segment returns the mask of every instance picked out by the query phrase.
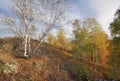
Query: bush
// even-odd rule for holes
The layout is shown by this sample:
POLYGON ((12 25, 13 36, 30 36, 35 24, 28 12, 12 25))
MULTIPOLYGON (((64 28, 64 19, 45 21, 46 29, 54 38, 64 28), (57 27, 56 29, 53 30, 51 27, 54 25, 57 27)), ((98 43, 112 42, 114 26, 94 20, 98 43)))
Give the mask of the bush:
POLYGON ((78 63, 76 63, 76 73, 78 77, 79 77, 84 81, 92 81, 91 78, 89 68, 88 70, 87 65, 78 63))

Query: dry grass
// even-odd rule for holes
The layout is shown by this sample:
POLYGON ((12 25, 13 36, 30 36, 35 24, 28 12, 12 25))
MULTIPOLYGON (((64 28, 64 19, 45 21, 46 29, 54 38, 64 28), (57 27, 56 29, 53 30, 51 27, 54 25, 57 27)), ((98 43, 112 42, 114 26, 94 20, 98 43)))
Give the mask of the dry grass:
POLYGON ((10 62, 12 60, 16 60, 19 64, 19 69, 18 73, 14 74, 5 74, 0 72, 0 81, 47 81, 44 79, 48 79, 49 75, 49 72, 47 68, 49 67, 44 65, 46 64, 46 61, 43 59, 39 59, 33 58, 30 60, 25 59, 21 58, 13 58, 11 55, 7 54, 0 54, 0 60, 3 61, 5 62, 3 63, 10 62), (42 68, 43 69, 39 69, 39 67, 38 67, 33 63, 37 62, 37 64, 40 64, 42 68))
POLYGON ((1 60, 4 64, 5 63, 9 62, 14 59, 10 54, 4 53, 5 54, 1 53, 0 54, 0 62, 1 60))

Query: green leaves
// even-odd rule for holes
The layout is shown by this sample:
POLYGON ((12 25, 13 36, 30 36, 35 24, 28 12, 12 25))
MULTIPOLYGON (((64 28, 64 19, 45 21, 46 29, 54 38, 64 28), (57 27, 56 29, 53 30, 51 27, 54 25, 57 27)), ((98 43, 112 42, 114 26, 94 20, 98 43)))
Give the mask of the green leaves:
POLYGON ((116 11, 115 16, 115 17, 112 23, 111 23, 109 28, 111 32, 111 34, 113 38, 110 42, 110 49, 109 62, 112 66, 114 65, 116 67, 120 67, 120 63, 119 65, 120 61, 120 8, 116 11))
POLYGON ((110 25, 109 30, 110 28, 111 33, 113 36, 118 35, 120 36, 120 8, 116 11, 115 16, 115 17, 113 21, 110 25))
POLYGON ((74 52, 74 53, 78 53, 81 54, 81 52, 84 53, 84 56, 91 56, 90 54, 92 54, 93 56, 93 51, 94 53, 96 52, 97 54, 94 54, 97 55, 98 54, 98 49, 99 51, 103 51, 105 49, 106 43, 105 45, 106 40, 105 38, 106 34, 105 33, 102 29, 100 25, 95 18, 88 18, 86 19, 82 22, 78 21, 80 20, 75 20, 74 24, 73 22, 74 30, 75 40, 73 42, 75 45, 74 50, 73 48, 74 52))

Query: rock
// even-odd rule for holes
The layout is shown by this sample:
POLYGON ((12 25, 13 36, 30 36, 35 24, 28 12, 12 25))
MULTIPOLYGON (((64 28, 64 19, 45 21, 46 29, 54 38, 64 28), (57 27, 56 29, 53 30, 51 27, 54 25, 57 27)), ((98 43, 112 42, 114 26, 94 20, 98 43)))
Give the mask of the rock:
POLYGON ((16 74, 18 71, 19 63, 17 61, 13 60, 13 61, 6 63, 5 64, 3 67, 3 73, 7 73, 5 74, 9 73, 13 73, 16 74))

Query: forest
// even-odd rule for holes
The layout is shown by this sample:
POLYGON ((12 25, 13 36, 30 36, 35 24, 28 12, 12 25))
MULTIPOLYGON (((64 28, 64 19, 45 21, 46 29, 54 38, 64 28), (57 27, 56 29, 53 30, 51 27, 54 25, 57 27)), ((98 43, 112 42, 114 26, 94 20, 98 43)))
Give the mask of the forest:
POLYGON ((0 37, 0 81, 120 81, 120 9, 119 5, 114 14, 114 17, 112 21, 109 25, 110 36, 104 31, 102 26, 99 22, 95 17, 89 17, 82 19, 77 18, 73 20, 69 19, 70 16, 68 14, 72 6, 70 5, 69 0, 10 0, 13 4, 11 11, 12 15, 3 15, 0 20, 1 24, 7 27, 6 29, 12 33, 12 36, 4 37, 0 37), (68 29, 70 26, 72 29, 72 34, 68 34, 69 30, 68 29))

